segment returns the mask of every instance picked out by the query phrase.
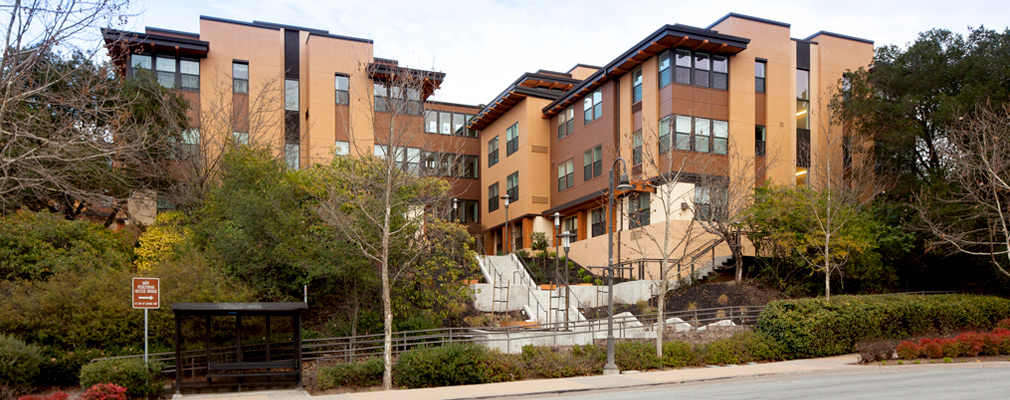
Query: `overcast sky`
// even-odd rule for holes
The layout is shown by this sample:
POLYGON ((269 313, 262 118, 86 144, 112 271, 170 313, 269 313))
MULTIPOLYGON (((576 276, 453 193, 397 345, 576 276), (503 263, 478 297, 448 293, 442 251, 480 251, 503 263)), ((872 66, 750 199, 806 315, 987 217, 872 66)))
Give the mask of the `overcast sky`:
POLYGON ((134 12, 140 14, 124 28, 141 32, 145 26, 199 32, 199 15, 246 21, 258 20, 326 30, 333 34, 373 39, 375 56, 400 60, 402 65, 446 72, 446 80, 433 100, 470 104, 488 103, 521 74, 543 69, 565 72, 578 63, 602 66, 664 24, 678 23, 704 28, 730 11, 791 24, 792 37, 803 38, 822 30, 873 40, 877 46, 891 44, 904 45, 914 40, 920 32, 939 27, 964 34, 968 26, 1004 30, 1010 20, 1010 1, 936 1, 841 0, 827 1, 749 1, 745 0, 701 1, 620 1, 606 0, 496 1, 474 0, 446 1, 371 0, 367 1, 319 0, 149 0, 136 6, 134 12))

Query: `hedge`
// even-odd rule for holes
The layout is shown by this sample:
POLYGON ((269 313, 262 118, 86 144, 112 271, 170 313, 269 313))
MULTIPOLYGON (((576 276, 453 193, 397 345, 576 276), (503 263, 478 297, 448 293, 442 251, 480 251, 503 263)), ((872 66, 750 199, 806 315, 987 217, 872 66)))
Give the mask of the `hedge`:
POLYGON ((393 371, 393 378, 400 385, 411 388, 445 386, 488 383, 491 370, 489 365, 490 352, 487 348, 471 344, 448 344, 444 346, 415 348, 400 355, 393 371))
POLYGON ((374 357, 362 361, 358 361, 343 363, 338 363, 319 368, 318 383, 319 389, 323 390, 338 387, 364 387, 381 385, 384 371, 384 363, 382 358, 378 357, 374 357))
POLYGON ((43 361, 42 351, 38 346, 27 344, 15 337, 0 333, 0 386, 8 385, 14 388, 24 389, 33 385, 39 375, 43 361))
POLYGON ((885 295, 855 296, 834 296, 830 302, 819 299, 786 300, 769 303, 758 319, 757 330, 784 345, 784 349, 790 356, 798 358, 821 357, 852 353, 856 342, 866 340, 889 339, 902 339, 925 334, 944 334, 971 329, 991 329, 999 320, 1010 317, 1010 300, 991 296, 955 295, 885 295))

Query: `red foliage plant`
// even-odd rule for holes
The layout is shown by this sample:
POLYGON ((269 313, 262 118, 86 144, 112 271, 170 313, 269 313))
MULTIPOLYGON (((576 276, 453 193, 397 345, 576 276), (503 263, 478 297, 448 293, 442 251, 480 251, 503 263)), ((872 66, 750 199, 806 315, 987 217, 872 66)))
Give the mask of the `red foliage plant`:
POLYGON ((27 395, 19 397, 18 400, 67 400, 69 395, 61 391, 56 392, 44 395, 27 395))
MULTIPOLYGON (((1010 355, 1010 328, 998 327, 989 333, 975 332, 964 332, 953 338, 946 339, 942 338, 925 338, 916 343, 912 341, 904 341, 899 344, 896 349, 899 357, 903 359, 912 359, 921 357, 930 358, 957 357, 973 357, 981 355, 987 356, 1004 355, 1010 355)), ((1001 321, 1010 324, 1010 319, 1001 321)))
POLYGON ((113 383, 101 383, 91 386, 78 400, 126 400, 127 398, 126 393, 127 389, 113 383))

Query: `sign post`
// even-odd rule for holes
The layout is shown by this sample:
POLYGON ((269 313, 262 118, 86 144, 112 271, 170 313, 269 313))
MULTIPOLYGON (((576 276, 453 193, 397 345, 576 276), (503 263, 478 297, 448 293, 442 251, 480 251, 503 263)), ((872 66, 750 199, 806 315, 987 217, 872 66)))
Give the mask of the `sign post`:
POLYGON ((148 366, 148 309, 158 309, 160 306, 160 282, 158 278, 138 278, 136 277, 132 279, 132 304, 134 309, 144 309, 144 358, 145 366, 148 366))

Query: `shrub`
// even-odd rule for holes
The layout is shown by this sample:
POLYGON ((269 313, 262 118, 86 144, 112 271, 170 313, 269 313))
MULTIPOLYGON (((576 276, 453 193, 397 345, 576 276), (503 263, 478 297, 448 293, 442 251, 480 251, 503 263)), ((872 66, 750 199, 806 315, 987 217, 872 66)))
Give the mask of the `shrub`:
POLYGON ((108 356, 104 351, 93 349, 80 349, 67 351, 63 351, 50 346, 42 349, 43 355, 43 361, 40 367, 40 373, 36 385, 41 386, 76 386, 79 382, 79 374, 82 366, 86 364, 93 359, 108 356))
POLYGON ((163 392, 162 378, 160 374, 162 367, 160 363, 150 363, 150 368, 145 367, 143 360, 138 358, 128 359, 111 359, 88 364, 81 368, 80 377, 80 385, 85 388, 101 383, 114 383, 127 389, 126 394, 129 398, 145 398, 150 396, 159 397, 163 392))
POLYGON ((569 350, 557 348, 527 345, 523 347, 520 359, 525 367, 529 377, 541 379, 548 378, 557 378, 589 375, 602 372, 602 368, 605 362, 606 353, 597 346, 576 346, 569 350))
POLYGON ((997 328, 1001 328, 1010 330, 1010 318, 1006 318, 999 321, 996 325, 997 328))
POLYGON ((624 341, 616 344, 615 353, 615 362, 621 370, 637 370, 642 371, 662 368, 663 364, 662 360, 656 356, 655 344, 644 342, 624 341))
POLYGON ((127 389, 113 383, 100 383, 94 385, 87 389, 85 393, 80 396, 79 400, 126 400, 127 389))
POLYGON ((859 353, 861 362, 866 363, 891 359, 896 347, 896 341, 892 340, 869 340, 856 343, 855 348, 858 353, 859 353))
POLYGON ((873 295, 869 296, 835 296, 830 303, 820 299, 804 299, 770 302, 759 318, 757 329, 784 344, 790 355, 797 357, 822 357, 853 352, 856 341, 879 339, 901 339, 929 333, 948 333, 972 329, 989 329, 999 321, 1010 316, 1010 300, 989 296, 955 295, 873 295))
POLYGON ((695 366, 700 364, 699 355, 691 344, 679 341, 671 341, 663 343, 663 364, 668 367, 679 368, 690 366, 695 366))
POLYGON ((488 365, 489 352, 486 348, 471 344, 450 344, 437 347, 421 347, 410 350, 400 355, 394 370, 394 378, 398 384, 411 388, 487 383, 490 370, 488 365))
POLYGON ((40 367, 43 362, 42 352, 38 346, 27 344, 15 337, 0 333, 0 382, 13 387, 23 389, 33 385, 40 372, 40 367))
POLYGON ((26 395, 18 397, 18 400, 67 400, 69 396, 68 394, 62 391, 58 391, 49 394, 43 395, 26 395))
POLYGON ((903 341, 896 347, 896 351, 899 357, 903 359, 914 359, 919 358, 924 351, 923 345, 922 346, 910 341, 903 341))
POLYGON ((381 385, 384 369, 384 363, 382 358, 378 357, 374 357, 363 361, 359 361, 344 363, 339 363, 319 368, 318 375, 319 389, 323 390, 338 387, 364 387, 381 385))
POLYGON ((727 338, 719 339, 697 349, 702 363, 715 365, 736 364, 758 361, 780 360, 787 358, 783 345, 769 336, 758 332, 742 332, 727 338))
POLYGON ((490 351, 488 361, 488 383, 513 381, 525 379, 524 365, 519 355, 502 353, 495 351, 490 351))

